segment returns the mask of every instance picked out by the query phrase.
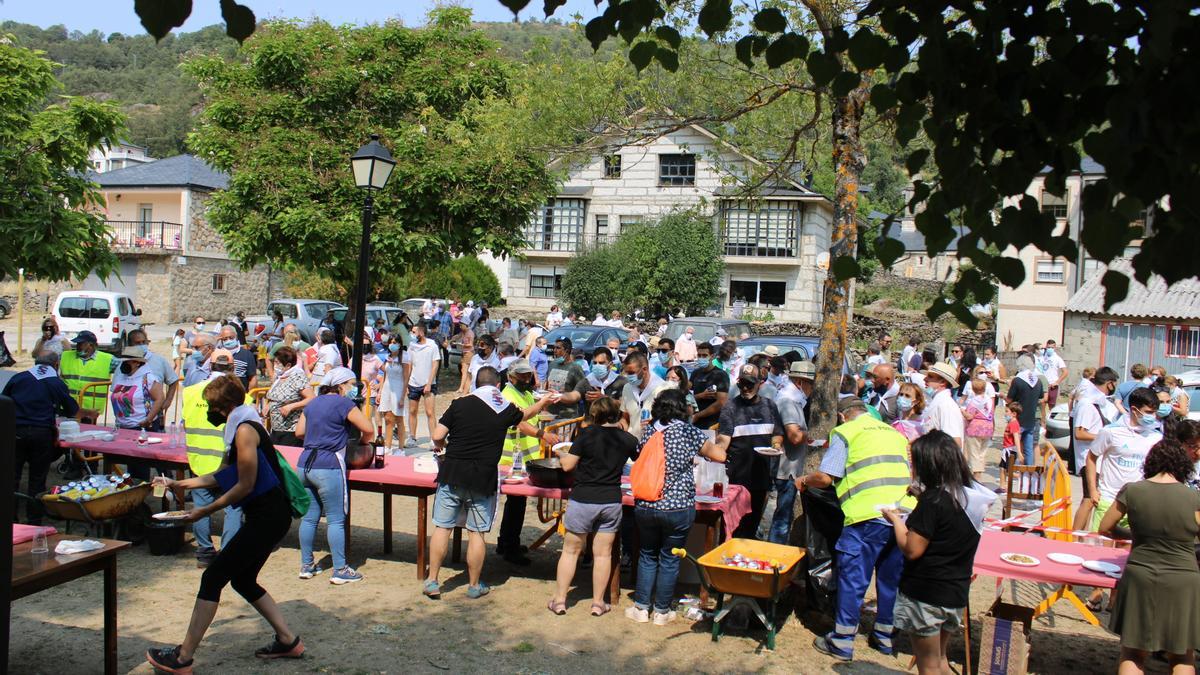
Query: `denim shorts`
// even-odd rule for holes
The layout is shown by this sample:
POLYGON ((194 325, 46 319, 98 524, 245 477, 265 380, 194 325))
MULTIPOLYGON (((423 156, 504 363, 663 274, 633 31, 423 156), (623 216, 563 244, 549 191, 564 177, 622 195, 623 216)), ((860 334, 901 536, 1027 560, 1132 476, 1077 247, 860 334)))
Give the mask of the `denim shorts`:
POLYGON ((943 633, 955 633, 961 628, 963 608, 946 608, 914 600, 902 592, 898 593, 894 609, 894 627, 902 631, 910 631, 920 637, 930 637, 943 633))
POLYGON ((605 504, 597 504, 583 503, 569 500, 563 520, 564 527, 567 531, 577 534, 604 533, 613 533, 619 530, 622 517, 622 507, 621 503, 605 504))
MULTIPOLYGON (((414 401, 420 400, 424 394, 424 387, 414 387, 408 384, 407 391, 407 396, 409 400, 414 401)), ((438 386, 437 382, 432 382, 430 385, 430 395, 436 396, 438 393, 438 386)))
POLYGON ((448 485, 440 485, 435 494, 432 519, 435 526, 446 529, 452 529, 458 526, 461 519, 465 514, 465 529, 474 532, 487 532, 491 530, 496 510, 497 494, 475 494, 465 489, 448 485))

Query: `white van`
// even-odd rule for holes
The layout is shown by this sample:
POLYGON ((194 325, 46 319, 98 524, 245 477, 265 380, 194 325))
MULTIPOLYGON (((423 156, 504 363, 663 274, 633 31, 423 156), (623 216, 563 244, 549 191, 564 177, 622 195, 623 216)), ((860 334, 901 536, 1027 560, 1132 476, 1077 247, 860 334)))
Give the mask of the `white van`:
POLYGON ((95 334, 100 348, 118 353, 124 348, 128 332, 141 327, 141 310, 135 307, 131 298, 127 294, 104 291, 67 291, 60 294, 54 302, 53 314, 63 334, 70 339, 75 337, 80 331, 88 330, 95 334))

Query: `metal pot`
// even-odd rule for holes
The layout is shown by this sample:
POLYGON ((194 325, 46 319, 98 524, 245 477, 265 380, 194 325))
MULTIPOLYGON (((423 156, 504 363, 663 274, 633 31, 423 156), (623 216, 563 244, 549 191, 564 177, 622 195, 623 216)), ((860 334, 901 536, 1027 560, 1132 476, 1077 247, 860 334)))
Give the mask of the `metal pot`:
POLYGON ((374 445, 359 443, 352 439, 347 445, 345 449, 345 460, 348 469, 355 470, 370 468, 373 464, 374 458, 374 445))
POLYGON ((574 473, 563 471, 559 458, 549 458, 530 461, 525 464, 530 484, 539 487, 557 489, 570 488, 574 482, 574 473))

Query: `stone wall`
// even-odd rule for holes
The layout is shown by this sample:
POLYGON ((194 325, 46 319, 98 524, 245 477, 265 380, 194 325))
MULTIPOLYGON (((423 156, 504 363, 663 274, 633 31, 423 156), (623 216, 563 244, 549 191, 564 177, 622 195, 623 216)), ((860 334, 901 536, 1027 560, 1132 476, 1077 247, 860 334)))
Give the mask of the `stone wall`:
POLYGON ((187 253, 206 253, 227 254, 224 242, 220 235, 209 225, 207 214, 211 197, 211 193, 192 191, 189 203, 189 211, 188 218, 189 228, 187 253))
MULTIPOLYGON (((1063 337, 1058 350, 1069 368, 1069 384, 1073 387, 1078 381, 1084 367, 1098 367, 1100 363, 1103 328, 1101 321, 1091 318, 1087 315, 1072 312, 1064 314, 1064 324, 1063 337)), ((1127 374, 1120 371, 1118 374, 1123 380, 1127 374)))
POLYGON ((263 312, 269 299, 269 267, 259 266, 247 271, 240 271, 235 262, 226 259, 193 257, 187 257, 186 265, 173 264, 170 282, 170 305, 168 321, 173 323, 186 322, 197 316, 203 316, 213 322, 241 310, 253 315, 263 312), (225 291, 213 292, 213 277, 216 273, 225 275, 225 291))

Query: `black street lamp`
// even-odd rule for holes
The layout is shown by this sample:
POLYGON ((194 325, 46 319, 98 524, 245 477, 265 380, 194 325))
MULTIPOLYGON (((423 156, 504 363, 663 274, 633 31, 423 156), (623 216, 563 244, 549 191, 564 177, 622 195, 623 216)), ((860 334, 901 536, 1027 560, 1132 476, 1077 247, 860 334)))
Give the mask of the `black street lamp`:
POLYGON ((362 343, 366 321, 367 288, 368 284, 368 266, 370 254, 370 236, 373 213, 373 194, 385 186, 396 164, 388 150, 379 143, 379 134, 371 134, 371 141, 357 150, 350 158, 356 186, 364 191, 365 197, 362 213, 362 234, 360 246, 355 313, 355 326, 352 335, 353 354, 351 367, 354 372, 359 393, 356 402, 360 407, 365 397, 365 389, 361 379, 363 351, 362 343))

